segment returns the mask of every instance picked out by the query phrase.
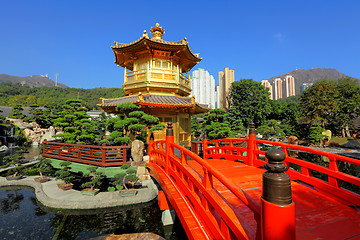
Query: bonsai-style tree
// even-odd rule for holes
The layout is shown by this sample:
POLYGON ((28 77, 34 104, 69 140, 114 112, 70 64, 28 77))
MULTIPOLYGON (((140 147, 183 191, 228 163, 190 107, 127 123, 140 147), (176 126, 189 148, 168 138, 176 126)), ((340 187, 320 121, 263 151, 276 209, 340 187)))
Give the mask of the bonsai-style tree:
POLYGON ((126 164, 122 166, 122 169, 127 170, 124 172, 122 172, 115 175, 115 179, 114 184, 115 184, 117 189, 120 190, 124 187, 127 191, 128 189, 125 184, 127 179, 128 182, 129 181, 135 182, 139 180, 139 179, 136 175, 137 170, 134 168, 130 168, 130 164, 126 164))
POLYGON ((89 181, 82 184, 81 186, 84 188, 89 188, 90 186, 90 191, 93 191, 94 189, 94 187, 99 187, 103 178, 101 175, 102 175, 102 172, 97 172, 98 167, 96 166, 91 166, 86 169, 90 171, 91 172, 85 175, 88 177, 90 177, 90 179, 89 181))
POLYGON ((47 158, 43 157, 40 157, 38 158, 39 162, 35 164, 35 166, 38 170, 41 178, 44 178, 43 174, 49 174, 52 170, 53 169, 50 163, 52 162, 47 158))
POLYGON ((325 136, 321 133, 325 131, 325 130, 319 122, 316 123, 313 123, 310 125, 308 139, 311 143, 315 144, 315 145, 320 143, 320 140, 325 136))
POLYGON ((100 141, 106 143, 110 145, 122 145, 131 143, 131 139, 132 135, 135 139, 145 141, 147 134, 147 128, 150 132, 158 130, 162 130, 165 126, 159 122, 158 118, 147 114, 142 111, 139 111, 139 107, 132 103, 124 103, 117 106, 117 109, 120 113, 117 118, 112 118, 107 121, 107 129, 111 132, 110 137, 105 140, 100 141))
POLYGON ((202 124, 209 140, 231 137, 234 135, 234 131, 233 133, 230 126, 230 122, 228 120, 229 117, 226 111, 227 110, 216 108, 218 109, 213 109, 208 112, 208 113, 204 115, 204 121, 202 124))
POLYGON ((21 154, 17 153, 14 154, 9 156, 4 157, 4 161, 9 163, 7 165, 11 166, 15 166, 13 168, 8 171, 8 176, 15 177, 24 169, 24 166, 21 165, 22 161, 25 159, 21 154))
POLYGON ((23 109, 21 105, 17 104, 16 106, 12 108, 11 112, 9 113, 9 117, 17 119, 23 119, 27 116, 26 115, 22 113, 23 109))
MULTIPOLYGON (((3 128, 3 129, 8 128, 8 124, 5 124, 5 121, 6 117, 4 116, 0 116, 0 129, 3 128)), ((4 111, 0 110, 0 113, 4 111)))
POLYGON ((58 113, 58 118, 54 120, 55 122, 54 126, 61 127, 65 133, 53 135, 57 137, 61 137, 63 142, 71 143, 84 144, 93 144, 96 142, 96 138, 103 134, 98 127, 96 123, 89 120, 90 116, 86 114, 86 108, 82 106, 82 100, 68 100, 64 106, 62 111, 58 113))
POLYGON ((63 162, 59 164, 63 168, 55 172, 56 178, 56 179, 60 179, 64 181, 66 183, 64 184, 69 184, 73 181, 75 177, 70 173, 70 168, 71 162, 63 162))
POLYGON ((26 117, 24 120, 28 122, 35 122, 40 125, 41 128, 47 128, 53 125, 54 114, 52 116, 51 109, 47 108, 43 110, 43 109, 38 108, 39 106, 35 104, 34 104, 30 106, 31 108, 29 112, 31 113, 31 116, 30 117, 26 117))

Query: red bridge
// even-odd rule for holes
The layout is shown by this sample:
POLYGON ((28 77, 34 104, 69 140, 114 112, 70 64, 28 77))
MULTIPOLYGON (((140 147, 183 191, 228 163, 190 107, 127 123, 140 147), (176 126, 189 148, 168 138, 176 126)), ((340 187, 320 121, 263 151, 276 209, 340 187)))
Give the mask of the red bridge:
POLYGON ((161 186, 171 207, 174 208, 186 232, 189 239, 351 239, 360 239, 360 180, 358 176, 353 176, 359 173, 360 161, 350 158, 305 147, 256 139, 255 129, 252 125, 248 138, 242 139, 223 139, 211 141, 203 140, 203 158, 192 152, 174 143, 172 128, 168 128, 166 140, 150 140, 149 147, 150 161, 148 165, 151 174, 161 186), (356 174, 343 173, 343 169, 357 170, 356 174), (311 161, 301 160, 300 156, 310 155, 311 161), (266 152, 261 148, 275 148, 282 150, 273 149, 266 152), (316 165, 316 159, 327 166, 316 165))
MULTIPOLYGON (((264 239, 268 240, 289 239, 360 239, 360 161, 351 158, 300 146, 256 139, 255 129, 252 124, 247 138, 231 139, 222 139, 211 141, 195 142, 191 151, 179 145, 175 144, 171 125, 168 125, 166 140, 155 141, 151 137, 148 150, 150 158, 148 166, 150 173, 162 187, 159 196, 159 205, 173 208, 181 222, 189 239, 264 239), (198 153, 200 143, 203 150, 203 159, 198 153)), ((42 156, 104 167, 119 166, 127 163, 126 146, 94 146, 45 142, 42 156)))

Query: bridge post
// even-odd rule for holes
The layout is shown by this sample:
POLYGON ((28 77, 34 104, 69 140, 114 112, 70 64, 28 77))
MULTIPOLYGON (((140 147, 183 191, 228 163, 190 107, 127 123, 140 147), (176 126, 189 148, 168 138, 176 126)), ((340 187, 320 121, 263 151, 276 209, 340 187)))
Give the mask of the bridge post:
POLYGON ((171 143, 174 143, 174 136, 172 122, 168 122, 167 128, 166 131, 166 169, 165 169, 168 174, 168 168, 170 164, 169 161, 169 155, 174 153, 171 152, 171 143))
POLYGON ((149 162, 153 161, 151 159, 152 152, 153 150, 154 136, 153 132, 151 132, 149 140, 148 151, 149 158, 149 162))
POLYGON ((208 141, 206 132, 204 133, 203 144, 203 159, 206 160, 207 158, 207 157, 208 141))
POLYGON ((47 139, 44 139, 43 144, 43 151, 42 155, 43 157, 46 153, 47 139))
POLYGON ((248 139, 248 145, 247 149, 248 163, 246 163, 250 166, 254 166, 255 156, 255 150, 256 138, 255 125, 254 123, 250 123, 248 139))
POLYGON ((102 146, 101 150, 102 148, 102 167, 103 169, 106 165, 106 149, 104 148, 106 145, 106 143, 103 143, 102 146))
POLYGON ((261 233, 262 239, 271 240, 289 240, 296 239, 295 224, 295 206, 292 200, 291 185, 290 177, 283 171, 288 171, 288 166, 284 165, 283 162, 285 158, 285 153, 278 149, 272 149, 267 151, 265 155, 269 162, 263 166, 267 170, 263 175, 263 190, 261 200, 261 233))

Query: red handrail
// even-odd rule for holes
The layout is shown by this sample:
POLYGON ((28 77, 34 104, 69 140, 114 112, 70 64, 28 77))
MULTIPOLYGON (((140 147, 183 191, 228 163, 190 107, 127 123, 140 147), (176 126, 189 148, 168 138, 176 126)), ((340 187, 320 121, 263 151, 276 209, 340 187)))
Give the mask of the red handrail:
POLYGON ((226 187, 237 197, 243 202, 256 214, 260 217, 260 206, 256 203, 248 200, 243 192, 235 186, 221 173, 207 162, 192 152, 172 142, 168 143, 168 150, 163 147, 168 142, 161 140, 150 143, 150 163, 160 166, 158 169, 164 171, 170 178, 174 178, 177 186, 187 198, 193 207, 197 217, 201 217, 208 227, 215 239, 225 239, 231 232, 240 239, 242 238, 246 239, 248 237, 232 209, 227 205, 219 193, 213 187, 213 183, 215 179, 222 183, 226 187), (203 170, 203 177, 196 172, 187 164, 188 157, 200 164, 203 170), (180 151, 181 157, 175 156, 174 149, 180 151), (216 221, 216 216, 220 216, 220 221, 216 221), (214 209, 211 211, 208 209, 214 209))
POLYGON ((360 188, 360 178, 339 171, 338 162, 340 161, 360 166, 360 160, 353 159, 348 157, 302 146, 256 139, 252 141, 249 139, 240 139, 218 139, 204 143, 204 149, 207 149, 204 153, 204 159, 212 158, 224 158, 227 160, 242 160, 244 163, 258 167, 262 167, 268 160, 264 157, 265 160, 260 160, 259 155, 265 155, 265 151, 258 149, 258 144, 264 144, 281 147, 286 156, 284 163, 290 167, 290 163, 301 167, 301 173, 291 168, 287 171, 292 180, 299 180, 308 184, 320 190, 333 195, 340 200, 345 200, 353 204, 360 206, 360 195, 357 193, 341 187, 341 181, 347 182, 360 188), (329 158, 329 166, 328 168, 300 159, 289 156, 287 151, 290 149, 305 152, 322 156, 329 158), (328 179, 327 182, 313 176, 311 175, 312 171, 316 171, 326 175, 328 179), (247 142, 247 147, 234 147, 233 143, 237 141, 247 142), (208 144, 215 144, 215 147, 209 147, 208 144), (242 156, 245 151, 247 156, 242 156))
POLYGON ((127 157, 126 150, 131 146, 108 146, 104 145, 100 146, 90 145, 73 144, 63 143, 51 142, 43 141, 43 152, 42 156, 45 157, 80 163, 102 167, 119 166, 127 163, 127 157))

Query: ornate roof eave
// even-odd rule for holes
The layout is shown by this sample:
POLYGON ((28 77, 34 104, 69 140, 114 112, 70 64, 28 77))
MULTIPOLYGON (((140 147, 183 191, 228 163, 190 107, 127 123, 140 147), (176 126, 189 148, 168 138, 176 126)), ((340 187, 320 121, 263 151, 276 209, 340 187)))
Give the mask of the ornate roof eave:
POLYGON ((168 42, 161 39, 149 39, 148 36, 144 36, 134 42, 127 44, 119 43, 115 42, 115 46, 111 46, 114 52, 116 58, 115 63, 120 66, 127 67, 125 57, 123 60, 117 59, 117 53, 121 53, 124 55, 130 55, 131 52, 140 51, 150 48, 161 49, 159 50, 178 51, 177 55, 181 55, 181 57, 193 63, 191 67, 187 67, 190 69, 184 69, 186 73, 188 71, 199 62, 203 59, 198 56, 199 55, 193 53, 190 48, 188 43, 185 37, 183 40, 176 42, 168 42))

